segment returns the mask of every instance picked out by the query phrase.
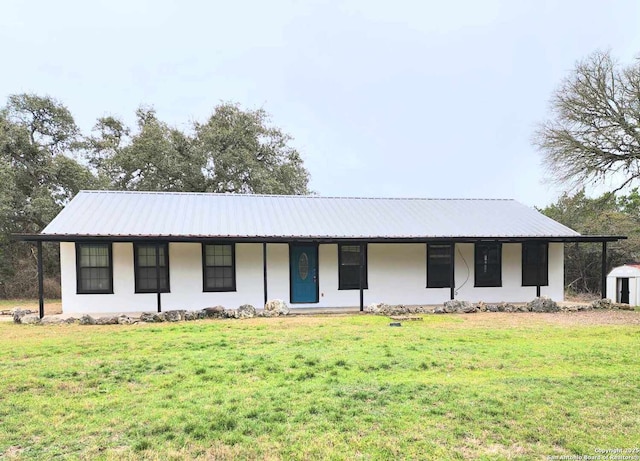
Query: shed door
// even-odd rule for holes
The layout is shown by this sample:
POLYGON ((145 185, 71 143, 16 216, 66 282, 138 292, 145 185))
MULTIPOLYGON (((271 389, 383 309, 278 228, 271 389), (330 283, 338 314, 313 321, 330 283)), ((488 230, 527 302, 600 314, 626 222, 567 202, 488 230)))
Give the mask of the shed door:
POLYGON ((318 303, 318 260, 317 255, 318 249, 316 245, 291 245, 290 250, 290 273, 291 295, 291 303, 318 303))
POLYGON ((617 302, 627 304, 629 304, 629 278, 617 278, 617 288, 618 292, 617 295, 617 302))

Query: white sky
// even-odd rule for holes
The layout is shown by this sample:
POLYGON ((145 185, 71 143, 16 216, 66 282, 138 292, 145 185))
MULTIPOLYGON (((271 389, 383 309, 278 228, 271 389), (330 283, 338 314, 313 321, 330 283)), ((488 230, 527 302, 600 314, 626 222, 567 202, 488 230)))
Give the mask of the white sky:
POLYGON ((543 182, 544 172, 530 139, 537 123, 548 117, 548 102, 553 90, 577 61, 597 49, 610 49, 620 61, 628 63, 640 55, 640 1, 591 0, 533 1, 390 1, 386 0, 322 1, 119 1, 38 1, 2 0, 0 7, 0 106, 9 94, 28 92, 51 95, 65 103, 86 133, 98 117, 112 113, 133 124, 135 109, 141 104, 153 105, 162 119, 183 129, 190 120, 204 120, 219 101, 239 102, 245 108, 264 107, 273 117, 273 123, 292 135, 311 174, 311 188, 321 195, 359 196, 514 198, 526 204, 543 206, 555 200, 560 191, 543 182))

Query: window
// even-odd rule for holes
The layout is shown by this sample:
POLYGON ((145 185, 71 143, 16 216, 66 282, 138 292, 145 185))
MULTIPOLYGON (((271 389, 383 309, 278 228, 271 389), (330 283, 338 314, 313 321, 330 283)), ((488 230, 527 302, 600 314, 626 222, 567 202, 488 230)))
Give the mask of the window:
POLYGON ((501 243, 475 243, 475 287, 498 287, 502 286, 501 277, 501 243))
POLYGON ((531 242, 522 244, 522 286, 544 286, 548 285, 548 244, 545 242, 531 242))
POLYGON ((451 287, 451 274, 452 266, 451 255, 452 245, 448 244, 427 244, 427 288, 436 288, 451 287))
MULTIPOLYGON (((339 244, 339 290, 360 289, 360 244, 339 244)), ((364 259, 363 288, 367 288, 367 246, 364 244, 364 259)))
POLYGON ((235 268, 235 248, 234 244, 203 244, 203 291, 236 291, 235 268))
POLYGON ((146 293, 169 292, 169 272, 168 249, 167 243, 135 243, 134 248, 135 288, 135 293, 146 293), (159 278, 160 285, 159 290, 157 283, 159 278))
POLYGON ((113 277, 112 266, 111 243, 76 243, 76 258, 77 294, 109 294, 113 293, 113 277))

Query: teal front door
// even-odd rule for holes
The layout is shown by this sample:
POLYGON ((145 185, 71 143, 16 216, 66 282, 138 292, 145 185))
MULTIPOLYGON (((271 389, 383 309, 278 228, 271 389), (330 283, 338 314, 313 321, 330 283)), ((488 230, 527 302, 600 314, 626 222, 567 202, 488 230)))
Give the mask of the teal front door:
POLYGON ((318 303, 318 249, 317 245, 290 245, 290 269, 291 303, 318 303))

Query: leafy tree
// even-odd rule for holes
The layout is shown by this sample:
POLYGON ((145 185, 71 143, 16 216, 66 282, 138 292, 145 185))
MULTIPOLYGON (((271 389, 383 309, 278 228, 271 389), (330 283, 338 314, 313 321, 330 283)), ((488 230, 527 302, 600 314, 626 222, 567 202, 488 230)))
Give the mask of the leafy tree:
POLYGON ((205 124, 195 124, 196 137, 195 142, 200 157, 204 162, 205 190, 212 192, 260 193, 267 194, 308 194, 308 175, 298 151, 288 145, 292 138, 277 128, 270 126, 268 114, 263 110, 243 111, 237 105, 223 104, 216 107, 214 112, 205 124))
MULTIPOLYGON (((7 105, 0 110, 0 180, 3 186, 0 195, 0 274, 1 278, 0 295, 9 296, 33 296, 35 292, 35 263, 32 249, 27 245, 16 245, 9 239, 10 233, 33 233, 41 230, 81 188, 90 188, 93 184, 93 177, 87 168, 62 153, 74 151, 78 136, 78 130, 68 109, 53 98, 24 94, 10 96, 7 105)), ((56 276, 59 272, 57 246, 47 248, 45 261, 47 274, 56 276)))
POLYGON ((609 52, 596 52, 577 64, 569 76, 564 80, 551 99, 552 119, 541 125, 535 134, 534 142, 542 152, 548 169, 556 181, 575 189, 609 179, 615 182, 614 193, 640 178, 640 59, 628 66, 623 66, 614 61, 609 52))
POLYGON ((169 126, 158 119, 154 110, 147 108, 141 108, 136 112, 138 132, 131 136, 131 130, 115 117, 100 118, 94 129, 95 135, 87 139, 89 150, 89 163, 95 168, 99 178, 110 188, 124 190, 200 191, 203 187, 203 180, 200 168, 201 161, 195 157, 191 139, 180 131, 169 126))
MULTIPOLYGON (((627 196, 616 197, 613 193, 606 193, 597 198, 589 198, 582 189, 573 195, 565 194, 555 203, 540 211, 547 216, 583 234, 598 235, 628 235, 628 240, 608 244, 607 263, 609 268, 640 260, 640 200, 637 189, 627 196)), ((565 243, 565 282, 568 289, 574 292, 599 293, 601 276, 601 244, 585 243, 565 243)))
POLYGON ((246 111, 233 104, 223 104, 216 107, 211 117, 204 123, 194 123, 193 133, 185 133, 159 120, 153 109, 141 108, 137 111, 137 131, 134 133, 115 117, 100 118, 94 129, 94 135, 87 139, 88 161, 104 185, 109 188, 128 190, 163 190, 201 192, 216 192, 282 194, 307 194, 308 175, 298 152, 289 145, 291 137, 268 124, 268 115, 264 110, 246 111))

